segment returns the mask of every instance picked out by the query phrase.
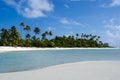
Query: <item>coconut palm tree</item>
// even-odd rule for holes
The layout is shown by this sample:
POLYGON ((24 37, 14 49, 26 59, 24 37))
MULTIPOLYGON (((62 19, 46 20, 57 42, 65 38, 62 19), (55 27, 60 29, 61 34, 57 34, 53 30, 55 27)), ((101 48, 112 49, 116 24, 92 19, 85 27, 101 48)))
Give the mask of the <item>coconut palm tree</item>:
POLYGON ((45 40, 47 40, 47 37, 46 36, 50 34, 48 33, 50 32, 46 31, 42 34, 42 39, 45 40))
POLYGON ((49 31, 49 35, 52 36, 53 35, 51 31, 49 31))
POLYGON ((51 31, 50 30, 48 34, 51 36, 53 35, 51 31))
POLYGON ((31 31, 31 29, 29 25, 28 25, 23 29, 26 30, 27 32, 31 31))
POLYGON ((39 27, 35 27, 34 32, 36 35, 39 34, 40 34, 40 30, 39 27))
POLYGON ((35 41, 36 40, 36 36, 35 35, 31 38, 35 41))
POLYGON ((26 36, 26 40, 27 38, 28 33, 30 36, 29 31, 31 31, 31 29, 29 25, 28 25, 23 29, 27 31, 26 36))
POLYGON ((26 34, 26 39, 29 40, 30 40, 31 35, 29 34, 30 33, 26 34))
POLYGON ((10 30, 10 40, 12 41, 13 45, 18 45, 20 39, 20 35, 15 26, 12 26, 10 30))
POLYGON ((45 40, 46 38, 46 34, 44 32, 42 35, 42 40, 45 40))
POLYGON ((77 40, 79 35, 79 34, 77 32, 76 37, 77 40))
POLYGON ((21 27, 25 27, 25 26, 24 22, 21 22, 20 25, 21 27))
POLYGON ((81 36, 82 40, 84 37, 84 33, 82 33, 81 36))
POLYGON ((2 31, 1 34, 1 40, 6 41, 10 40, 9 39, 9 31, 6 29, 2 28, 1 31, 2 31))
POLYGON ((25 27, 25 23, 23 22, 20 23, 21 29, 21 38, 23 33, 22 32, 22 31, 25 27))

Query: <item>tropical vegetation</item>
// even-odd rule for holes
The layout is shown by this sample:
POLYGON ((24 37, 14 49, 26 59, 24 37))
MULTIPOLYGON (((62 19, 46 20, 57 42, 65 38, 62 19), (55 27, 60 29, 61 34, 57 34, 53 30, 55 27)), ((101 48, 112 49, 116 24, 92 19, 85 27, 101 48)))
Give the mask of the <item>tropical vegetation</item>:
POLYGON ((26 47, 109 47, 109 44, 108 43, 104 43, 101 41, 100 40, 100 36, 95 35, 91 34, 87 34, 83 33, 81 35, 77 33, 76 34, 75 36, 71 35, 67 36, 63 35, 64 36, 56 36, 53 38, 49 38, 54 34, 50 31, 46 31, 42 33, 41 32, 40 28, 38 27, 34 27, 33 31, 30 26, 25 24, 26 23, 22 22, 20 23, 21 31, 20 33, 15 26, 13 26, 9 29, 1 28, 0 31, 0 46, 10 46, 19 47, 17 46, 26 47), (32 36, 30 33, 32 30, 34 33, 32 36), (24 34, 25 33, 27 34, 24 34))

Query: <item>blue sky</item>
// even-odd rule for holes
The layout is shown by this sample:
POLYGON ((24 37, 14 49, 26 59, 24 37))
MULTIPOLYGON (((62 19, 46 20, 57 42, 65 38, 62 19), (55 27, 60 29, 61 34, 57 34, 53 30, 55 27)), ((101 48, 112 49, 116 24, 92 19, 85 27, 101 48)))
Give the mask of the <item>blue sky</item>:
MULTIPOLYGON (((13 25, 14 25, 20 30, 19 22, 24 22, 29 25, 30 25, 32 29, 37 26, 38 27, 41 29, 41 33, 47 30, 48 30, 52 31, 54 35, 52 36, 59 35, 74 35, 77 33, 81 34, 82 33, 93 34, 101 36, 101 40, 108 43, 112 46, 120 47, 120 0, 0 0, 0 28, 4 27, 5 28, 9 28, 13 25)), ((31 34, 34 34, 32 31, 31 34)))

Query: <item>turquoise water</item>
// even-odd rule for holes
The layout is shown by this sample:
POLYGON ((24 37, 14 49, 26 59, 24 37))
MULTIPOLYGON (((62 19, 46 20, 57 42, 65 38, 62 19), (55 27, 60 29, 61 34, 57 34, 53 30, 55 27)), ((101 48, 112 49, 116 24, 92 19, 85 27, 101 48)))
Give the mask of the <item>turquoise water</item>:
POLYGON ((72 50, 49 50, 43 51, 45 50, 41 51, 30 51, 16 52, 12 52, 0 54, 0 73, 10 72, 21 71, 29 70, 34 69, 42 68, 55 65, 60 64, 76 62, 85 61, 113 61, 113 60, 116 61, 116 60, 119 61, 120 59, 120 49, 85 49, 81 50, 76 49, 72 50))

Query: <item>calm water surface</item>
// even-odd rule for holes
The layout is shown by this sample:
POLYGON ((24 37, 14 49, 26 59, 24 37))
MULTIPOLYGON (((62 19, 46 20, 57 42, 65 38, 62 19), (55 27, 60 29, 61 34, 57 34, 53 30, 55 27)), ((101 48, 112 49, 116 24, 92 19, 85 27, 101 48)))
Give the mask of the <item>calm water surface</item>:
POLYGON ((10 72, 21 71, 29 70, 34 69, 42 68, 55 65, 60 64, 76 62, 85 61, 112 61, 114 61, 112 60, 117 61, 115 60, 120 61, 120 49, 85 49, 81 50, 76 49, 72 50, 49 50, 43 51, 45 50, 41 51, 33 51, 17 52, 12 52, 0 54, 0 73, 10 72))

